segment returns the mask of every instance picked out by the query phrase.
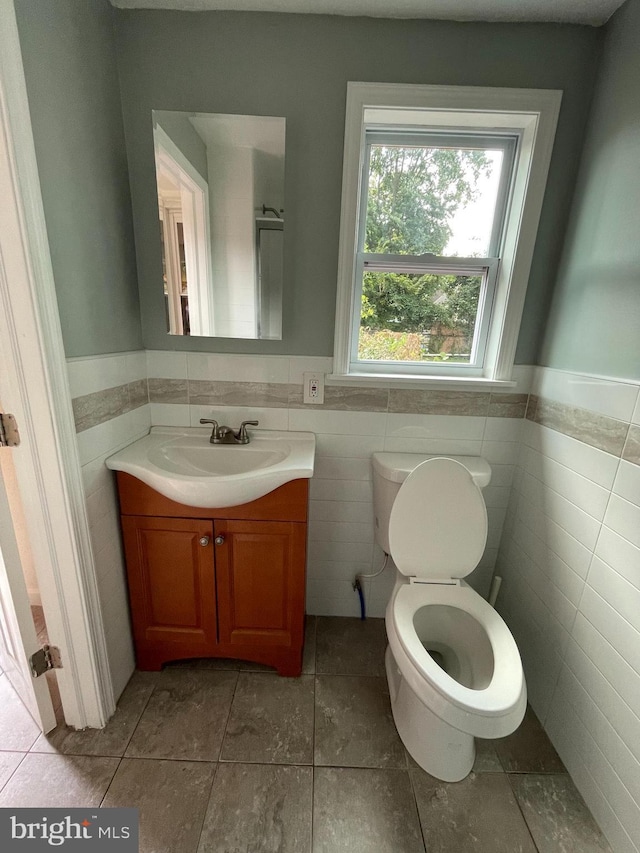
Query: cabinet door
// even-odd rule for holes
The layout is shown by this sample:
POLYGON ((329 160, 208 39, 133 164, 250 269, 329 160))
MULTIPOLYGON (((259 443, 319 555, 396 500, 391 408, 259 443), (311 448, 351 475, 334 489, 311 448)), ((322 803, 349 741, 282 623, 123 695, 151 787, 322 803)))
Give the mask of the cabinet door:
POLYGON ((304 609, 305 538, 306 525, 292 522, 226 521, 215 521, 216 546, 215 551, 218 598, 218 626, 220 643, 246 646, 256 644, 260 646, 275 645, 292 649, 302 648, 304 609))
POLYGON ((201 520, 123 516, 122 521, 138 665, 144 668, 157 668, 155 664, 173 658, 197 657, 213 654, 216 644, 215 580, 213 552, 213 525, 211 521, 201 520))

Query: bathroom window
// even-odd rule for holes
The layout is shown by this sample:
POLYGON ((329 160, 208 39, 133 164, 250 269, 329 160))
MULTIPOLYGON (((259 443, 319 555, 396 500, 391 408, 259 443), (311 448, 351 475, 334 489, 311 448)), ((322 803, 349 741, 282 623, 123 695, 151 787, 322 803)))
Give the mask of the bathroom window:
POLYGON ((474 385, 509 380, 560 98, 558 92, 349 83, 348 87, 334 380, 383 381, 452 378, 458 386, 465 378, 474 385))

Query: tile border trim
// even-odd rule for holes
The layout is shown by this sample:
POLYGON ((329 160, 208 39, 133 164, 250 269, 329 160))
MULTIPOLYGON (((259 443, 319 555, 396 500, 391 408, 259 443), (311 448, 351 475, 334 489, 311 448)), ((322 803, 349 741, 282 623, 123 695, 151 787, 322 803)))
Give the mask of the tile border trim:
POLYGON ((125 414, 149 403, 148 383, 146 379, 140 379, 104 390, 94 392, 74 398, 72 402, 76 433, 80 433, 90 428, 101 424, 125 414))
MULTIPOLYGON (((592 410, 536 394, 475 391, 405 389, 326 385, 324 404, 310 405, 302 403, 302 385, 298 382, 267 382, 190 379, 186 376, 182 378, 148 377, 76 397, 72 401, 76 429, 79 433, 125 414, 148 403, 221 407, 253 407, 294 410, 427 415, 520 419, 527 419, 636 465, 640 465, 640 425, 596 412, 592 410)), ((549 368, 533 368, 541 373, 549 368)))
POLYGON ((635 464, 640 464, 640 428, 626 422, 579 407, 531 394, 526 412, 526 419, 575 439, 583 443, 608 453, 617 458, 625 458, 631 461, 637 460, 635 464), (634 439, 629 443, 632 427, 634 439))

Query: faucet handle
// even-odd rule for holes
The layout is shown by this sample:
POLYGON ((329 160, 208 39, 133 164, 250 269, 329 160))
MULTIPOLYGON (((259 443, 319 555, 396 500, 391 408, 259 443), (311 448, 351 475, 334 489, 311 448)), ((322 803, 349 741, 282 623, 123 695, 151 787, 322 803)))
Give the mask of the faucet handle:
POLYGON ((201 418, 200 421, 201 424, 211 424, 213 428, 212 430, 212 434, 210 438, 210 442, 213 443, 218 437, 218 423, 216 420, 212 419, 201 418))
POLYGON ((247 434, 246 428, 248 425, 255 426, 259 426, 259 421, 255 420, 251 420, 242 422, 238 431, 237 436, 238 441, 242 443, 249 443, 249 437, 247 434))

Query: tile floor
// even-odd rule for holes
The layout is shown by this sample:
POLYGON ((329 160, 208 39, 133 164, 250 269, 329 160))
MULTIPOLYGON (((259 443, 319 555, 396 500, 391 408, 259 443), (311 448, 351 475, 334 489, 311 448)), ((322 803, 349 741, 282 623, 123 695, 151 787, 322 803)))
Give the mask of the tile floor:
POLYGON ((445 784, 424 773, 407 755, 393 725, 383 664, 385 639, 383 619, 309 618, 303 676, 285 680, 263 667, 230 661, 202 661, 168 667, 161 673, 136 673, 122 696, 116 714, 104 731, 76 732, 60 727, 47 737, 41 736, 12 697, 5 676, 0 676, 0 806, 136 806, 141 810, 141 853, 437 853, 592 853, 609 849, 533 713, 529 712, 518 732, 498 742, 480 741, 474 772, 461 783, 445 784))

